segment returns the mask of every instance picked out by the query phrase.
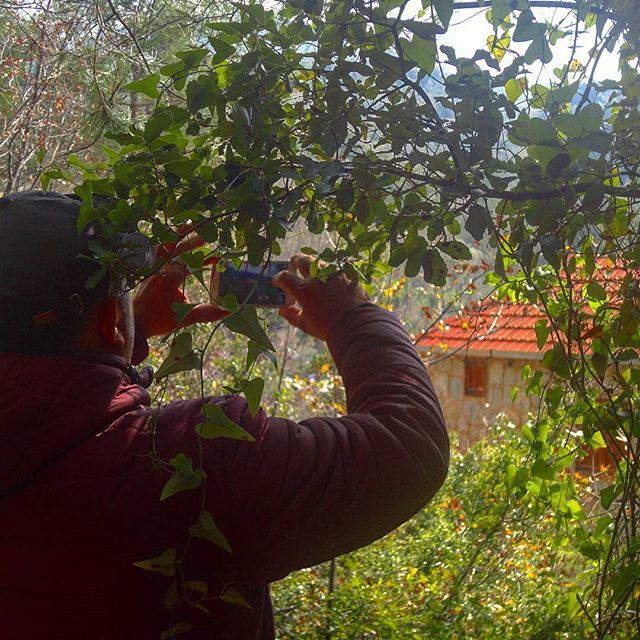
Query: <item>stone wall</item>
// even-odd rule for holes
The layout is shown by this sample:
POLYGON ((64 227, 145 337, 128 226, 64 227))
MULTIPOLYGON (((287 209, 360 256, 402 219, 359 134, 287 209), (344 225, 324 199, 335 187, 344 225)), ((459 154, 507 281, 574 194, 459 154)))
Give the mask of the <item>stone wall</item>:
POLYGON ((523 367, 528 364, 535 369, 541 367, 537 361, 518 359, 487 358, 487 381, 485 397, 477 397, 465 395, 465 360, 461 357, 452 356, 428 365, 428 369, 437 390, 450 431, 457 433, 461 446, 465 448, 485 435, 489 424, 501 413, 517 424, 524 422, 529 413, 537 410, 539 398, 525 395, 521 374, 523 367), (512 389, 517 386, 520 392, 512 403, 512 389))

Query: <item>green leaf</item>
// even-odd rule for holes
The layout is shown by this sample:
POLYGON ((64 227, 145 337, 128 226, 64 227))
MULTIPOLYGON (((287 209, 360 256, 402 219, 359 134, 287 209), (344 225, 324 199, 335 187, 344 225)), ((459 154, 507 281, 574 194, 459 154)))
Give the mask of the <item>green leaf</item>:
POLYGON ((490 229, 491 219, 489 214, 486 209, 477 204, 473 204, 469 207, 467 219, 465 223, 465 228, 471 235, 474 239, 480 241, 484 236, 486 232, 490 229))
POLYGON ((553 124, 556 129, 564 134, 569 138, 574 138, 583 134, 583 126, 579 117, 574 114, 566 112, 568 113, 561 113, 553 118, 553 124))
POLYGON ((173 116, 168 111, 160 111, 147 120, 145 124, 145 138, 147 141, 151 141, 155 139, 164 131, 170 127, 173 123, 173 116))
POLYGON ((197 523, 189 527, 189 534, 193 537, 204 538, 224 549, 231 554, 231 547, 223 534, 217 526, 213 517, 208 511, 202 511, 199 516, 197 523))
POLYGON ((594 132, 599 130, 603 120, 604 112, 601 106, 596 103, 591 103, 584 107, 577 115, 578 118, 585 132, 594 132))
POLYGON ((238 590, 233 587, 227 587, 221 597, 222 601, 244 607, 249 609, 253 608, 239 592, 238 590))
POLYGON ((270 361, 276 369, 278 365, 276 356, 264 347, 249 339, 247 346, 247 354, 245 366, 245 370, 249 370, 260 355, 264 354, 270 361))
POLYGON ((252 442, 256 440, 252 435, 227 417, 223 410, 218 405, 212 404, 205 404, 202 411, 205 417, 204 421, 195 427, 197 434, 204 439, 226 438, 252 442))
POLYGON ((451 257, 456 260, 470 260, 472 256, 471 252, 467 245, 459 241, 453 240, 451 241, 443 241, 438 244, 438 248, 451 257))
POLYGON ((160 573, 166 576, 171 576, 175 575, 176 550, 173 547, 165 551, 159 556, 146 560, 132 563, 135 566, 146 570, 160 573))
POLYGON ((593 299, 602 301, 607 299, 607 294, 604 288, 598 282, 594 281, 590 281, 586 286, 586 291, 588 296, 593 299))
POLYGON ((165 171, 178 176, 184 179, 190 179, 201 164, 201 160, 198 158, 185 158, 177 161, 169 162, 165 165, 165 171))
POLYGON ((136 93, 141 93, 153 99, 159 98, 160 93, 157 86, 160 80, 160 74, 155 73, 140 79, 129 83, 121 87, 125 90, 136 93))
POLYGON ((174 55, 184 62, 184 66, 187 68, 191 68, 196 66, 204 60, 210 52, 208 49, 202 48, 198 48, 196 49, 184 50, 176 52, 174 55))
POLYGON ((176 471, 169 479, 163 488, 160 498, 163 501, 181 491, 194 489, 201 485, 202 477, 202 473, 193 471, 193 461, 183 453, 181 453, 168 462, 176 471))
POLYGON ((216 103, 216 96, 218 93, 218 87, 215 78, 211 75, 199 75, 196 79, 189 82, 186 89, 187 107, 191 113, 195 113, 205 107, 213 107, 216 103))
POLYGON ((235 47, 221 38, 215 37, 210 37, 209 41, 215 50, 215 54, 212 59, 212 64, 218 64, 229 58, 236 51, 235 47))
POLYGON ((256 377, 245 384, 242 390, 252 414, 255 416, 260 408, 260 404, 265 383, 263 379, 259 377, 256 377))
POLYGON ((566 598, 565 607, 565 621, 570 621, 577 615, 581 608, 577 593, 571 591, 566 598))
POLYGON ((553 467, 544 460, 542 459, 537 459, 532 466, 532 470, 533 475, 542 479, 550 480, 554 480, 555 474, 553 467))
POLYGON ((336 193, 336 201, 339 207, 344 211, 349 211, 353 205, 354 199, 354 192, 353 188, 349 182, 343 183, 336 193))
POLYGON ((403 48, 403 52, 405 56, 417 64, 423 71, 429 75, 433 72, 436 62, 437 52, 436 43, 430 40, 424 40, 414 37, 412 41, 403 48))
POLYGON ((542 350, 546 344, 550 331, 546 318, 541 320, 538 320, 535 324, 535 330, 537 342, 538 349, 542 350))
POLYGON ((178 372, 195 369, 199 369, 201 365, 201 357, 192 350, 192 337, 190 333, 186 332, 177 336, 174 340, 170 351, 167 357, 155 374, 155 378, 159 379, 178 372))
POLYGON ((422 258, 421 264, 423 271, 424 280, 437 286, 445 286, 448 273, 448 269, 446 263, 437 249, 433 249, 429 248, 424 254, 422 258))
POLYGON ((506 488, 509 492, 513 491, 518 471, 518 467, 514 464, 510 464, 506 467, 504 480, 506 488))
POLYGON ((613 582, 613 597, 617 600, 621 598, 626 592, 632 589, 633 585, 637 583, 640 575, 640 563, 636 561, 631 561, 619 571, 613 582))
POLYGON ((599 377, 603 378, 606 373, 608 365, 608 359, 607 355, 600 353, 593 353, 591 357, 591 365, 599 377))
POLYGON ((545 35, 541 37, 534 39, 525 53, 524 59, 527 64, 533 64, 539 60, 546 64, 552 61, 553 57, 552 52, 545 35))
POLYGON ((567 361, 567 357, 561 344, 556 344, 553 348, 545 352, 543 358, 543 362, 546 367, 562 378, 569 379, 571 375, 571 370, 567 361))
POLYGON ((425 22, 414 20, 403 20, 402 25, 421 39, 429 40, 433 40, 436 35, 444 33, 445 29, 438 24, 425 22))
POLYGON ((512 78, 505 83, 505 92, 510 102, 515 103, 522 94, 526 85, 522 81, 522 79, 512 78))
POLYGON ((176 635, 184 634, 193 629, 193 625, 186 623, 182 622, 178 622, 169 629, 163 631, 160 637, 160 640, 173 640, 176 635))
POLYGON ((620 492, 620 485, 610 485, 600 490, 600 500, 601 504, 604 509, 609 509, 620 492))
POLYGON ((513 36, 513 42, 524 42, 543 38, 546 31, 546 25, 535 21, 532 12, 529 10, 525 10, 520 15, 513 36))
POLYGON ((233 332, 243 335, 247 337, 258 345, 270 351, 275 351, 275 349, 261 325, 257 315, 255 306, 246 304, 237 311, 223 320, 224 325, 233 332))
POLYGON ((444 29, 448 29, 453 12, 454 8, 454 0, 431 0, 431 3, 437 14, 439 19, 443 25, 444 29))

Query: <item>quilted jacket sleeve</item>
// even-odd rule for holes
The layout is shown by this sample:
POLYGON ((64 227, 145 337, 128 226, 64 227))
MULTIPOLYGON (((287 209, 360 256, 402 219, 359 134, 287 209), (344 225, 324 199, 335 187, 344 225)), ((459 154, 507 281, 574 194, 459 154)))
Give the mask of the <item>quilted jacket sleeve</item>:
POLYGON ((224 505, 213 505, 221 529, 227 533, 239 571, 259 582, 275 581, 295 569, 313 565, 373 542, 407 520, 431 499, 443 483, 448 469, 449 443, 442 413, 433 387, 423 363, 396 316, 372 304, 364 304, 345 313, 333 327, 328 343, 346 388, 349 415, 339 418, 311 418, 298 423, 282 418, 252 417, 247 408, 229 414, 256 435, 257 442, 233 444, 233 455, 225 455, 215 475, 225 487, 224 505))

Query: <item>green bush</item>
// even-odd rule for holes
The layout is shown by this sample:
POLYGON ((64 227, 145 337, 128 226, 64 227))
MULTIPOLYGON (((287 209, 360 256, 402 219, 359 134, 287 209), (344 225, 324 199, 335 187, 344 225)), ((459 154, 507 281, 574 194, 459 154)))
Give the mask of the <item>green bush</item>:
POLYGON ((524 502, 509 498, 503 477, 508 464, 523 465, 528 449, 513 426, 504 423, 494 426, 489 437, 463 454, 455 446, 448 481, 432 504, 417 514, 412 520, 373 545, 337 559, 333 594, 329 588, 329 564, 294 573, 274 587, 278 637, 282 640, 424 639, 435 640, 471 638, 478 640, 588 638, 574 592, 580 575, 585 576, 587 561, 569 546, 549 515, 540 514, 524 502))

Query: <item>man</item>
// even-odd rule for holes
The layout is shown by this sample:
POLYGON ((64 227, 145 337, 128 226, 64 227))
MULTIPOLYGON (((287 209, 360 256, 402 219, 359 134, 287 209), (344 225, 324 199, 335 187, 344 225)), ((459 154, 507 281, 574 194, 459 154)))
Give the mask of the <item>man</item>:
MULTIPOLYGON (((2 515, 0 577, 1 604, 0 639, 134 640, 163 637, 262 640, 275 638, 268 585, 294 570, 319 563, 372 542, 408 519, 431 499, 446 478, 449 444, 440 408, 424 366, 396 317, 369 302, 364 291, 341 274, 324 283, 309 276, 309 259, 298 255, 276 283, 299 303, 280 311, 290 323, 327 342, 345 384, 349 414, 341 418, 310 418, 299 423, 259 413, 254 417, 242 397, 230 396, 175 402, 156 409, 132 364, 144 357, 145 337, 167 333, 176 327, 171 304, 180 299, 186 268, 171 262, 141 285, 133 301, 118 283, 96 276, 96 264, 87 258, 95 229, 76 234, 77 201, 51 192, 24 192, 0 198, 0 507, 2 515), (184 452, 206 476, 206 488, 180 492, 161 502, 161 491, 174 470, 166 462, 184 452), (256 440, 199 439, 195 427, 204 421, 203 404, 218 407, 256 440), (198 535, 212 523, 209 513, 228 542, 230 551, 198 535), (133 564, 160 557, 145 570, 133 564), (93 274, 94 289, 84 286, 93 274)), ((216 321, 225 313, 213 303, 197 307, 184 322, 216 321)))

